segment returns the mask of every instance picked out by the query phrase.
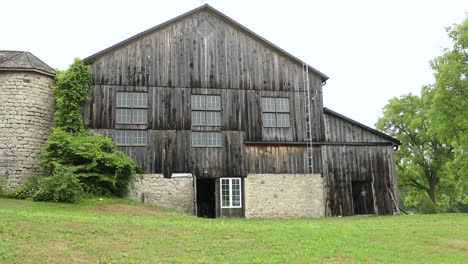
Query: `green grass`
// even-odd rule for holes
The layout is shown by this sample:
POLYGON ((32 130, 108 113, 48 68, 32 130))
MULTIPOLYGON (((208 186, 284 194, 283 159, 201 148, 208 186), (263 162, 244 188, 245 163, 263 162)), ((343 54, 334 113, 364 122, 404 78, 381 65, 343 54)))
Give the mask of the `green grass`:
POLYGON ((113 263, 318 263, 409 263, 466 263, 468 256, 468 216, 461 214, 372 217, 357 217, 313 219, 202 219, 176 212, 120 199, 88 200, 77 205, 46 203, 16 200, 0 199, 0 263, 86 263, 90 262, 113 263))

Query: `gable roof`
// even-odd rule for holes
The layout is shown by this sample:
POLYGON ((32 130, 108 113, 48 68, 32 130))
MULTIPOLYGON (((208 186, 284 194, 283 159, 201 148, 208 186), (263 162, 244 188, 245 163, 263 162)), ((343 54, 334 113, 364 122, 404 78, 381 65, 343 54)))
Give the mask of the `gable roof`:
POLYGON ((46 64, 38 58, 29 52, 25 51, 10 51, 0 50, 0 71, 31 71, 40 73, 48 76, 55 77, 55 70, 46 64))
MULTIPOLYGON (((153 32, 163 28, 195 13, 204 10, 212 12, 231 24, 237 27, 243 31, 257 40, 270 47, 274 50, 288 57, 294 61, 301 64, 305 63, 303 61, 294 56, 262 37, 247 28, 209 5, 207 4, 201 6, 165 22, 142 32, 135 35, 116 44, 94 54, 88 57, 83 60, 86 64, 92 63, 99 57, 118 48, 123 46, 132 41, 153 32)), ((307 64, 309 70, 321 76, 322 82, 326 82, 329 78, 328 76, 307 64)))
POLYGON ((354 120, 347 117, 329 109, 325 107, 323 109, 325 114, 328 114, 336 117, 337 118, 341 119, 361 128, 371 133, 381 137, 388 140, 396 145, 401 145, 401 142, 397 139, 377 130, 367 126, 354 120))

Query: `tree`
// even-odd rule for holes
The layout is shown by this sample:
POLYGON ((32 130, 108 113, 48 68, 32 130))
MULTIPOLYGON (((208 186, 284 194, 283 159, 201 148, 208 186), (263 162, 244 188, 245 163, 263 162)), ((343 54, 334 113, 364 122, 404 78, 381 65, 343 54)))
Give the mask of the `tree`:
POLYGON ((463 22, 452 27, 447 28, 448 36, 453 40, 453 45, 451 49, 445 49, 442 55, 438 57, 431 62, 431 66, 435 72, 435 84, 429 89, 424 90, 422 96, 428 96, 432 102, 430 116, 432 121, 434 130, 440 138, 454 149, 454 160, 448 164, 448 168, 454 179, 454 185, 457 190, 455 200, 461 204, 468 204, 468 94, 468 17, 463 22))
POLYGON ((443 49, 443 54, 432 61, 431 65, 434 71, 435 84, 422 87, 421 96, 408 95, 391 99, 384 109, 384 116, 376 123, 378 128, 399 139, 402 143, 400 150, 396 152, 398 181, 403 190, 405 205, 416 205, 425 199, 424 193, 440 210, 450 209, 456 211, 468 204, 468 50, 468 17, 462 23, 446 29, 453 42, 453 47, 449 49, 443 49))
POLYGON ((396 154, 396 160, 398 180, 399 187, 406 188, 408 191, 403 201, 406 206, 417 205, 424 201, 424 197, 428 197, 431 203, 441 208, 447 208, 447 197, 444 195, 447 191, 447 187, 448 175, 446 171, 446 164, 453 158, 452 149, 440 141, 437 137, 435 133, 431 131, 428 114, 427 110, 429 106, 428 102, 423 98, 409 94, 398 98, 391 99, 384 109, 384 116, 379 119, 377 124, 377 128, 395 137, 400 140, 402 144, 396 154))

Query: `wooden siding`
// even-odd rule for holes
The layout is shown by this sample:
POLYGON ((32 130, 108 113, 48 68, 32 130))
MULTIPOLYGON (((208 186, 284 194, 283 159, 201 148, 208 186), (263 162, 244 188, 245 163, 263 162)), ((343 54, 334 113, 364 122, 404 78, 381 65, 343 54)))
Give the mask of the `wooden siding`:
MULTIPOLYGON (((206 10, 201 11, 156 31, 143 36, 118 49, 109 52, 95 60, 91 65, 93 73, 94 84, 109 85, 119 85, 169 87, 204 87, 222 89, 230 88, 235 89, 279 91, 304 91, 304 82, 302 66, 291 58, 277 52, 257 39, 247 34, 239 28, 212 12, 206 10), (213 33, 205 37, 197 31, 198 24, 206 20, 216 29, 213 33)), ((310 85, 320 92, 321 77, 317 73, 310 72, 310 85)))
MULTIPOLYGON (((208 10, 201 10, 133 40, 94 59, 90 67, 93 74, 93 85, 90 91, 90 101, 85 104, 84 119, 92 132, 113 137, 116 129, 144 129, 148 131, 148 146, 128 147, 117 147, 127 153, 148 173, 163 173, 165 177, 178 172, 188 172, 200 177, 218 178, 223 177, 244 177, 249 173, 307 173, 305 145, 277 145, 245 144, 245 142, 305 142, 305 89, 309 89, 314 99, 312 103, 312 141, 319 143, 314 148, 314 173, 323 173, 326 191, 327 215, 353 215, 351 182, 357 180, 372 180, 376 214, 388 214, 392 213, 392 204, 387 190, 396 184, 392 146, 346 146, 346 143, 392 143, 387 139, 369 130, 333 115, 323 115, 322 77, 315 72, 309 71, 309 87, 304 86, 303 65, 254 37, 227 20, 208 10), (148 92, 148 123, 144 125, 130 125, 116 124, 116 92, 148 92), (221 95, 221 125, 216 127, 191 127, 191 94, 221 95), (261 102, 263 96, 289 98, 291 127, 286 128, 263 128, 261 102), (223 141, 221 148, 197 148, 191 146, 191 131, 222 131, 223 141), (197 31, 198 24, 206 20, 216 29, 211 35, 204 37, 197 31), (327 146, 327 142, 336 144, 327 146)), ((243 209, 221 209, 219 205, 219 181, 217 178, 216 199, 216 216, 243 216, 243 209)))
MULTIPOLYGON (((277 52, 209 10, 203 10, 157 31, 150 33, 96 59, 90 66, 93 73, 93 84, 90 94, 91 99, 84 108, 85 119, 90 128, 99 133, 105 130, 107 135, 112 137, 114 129, 148 129, 148 147, 119 147, 133 157, 146 172, 163 173, 167 177, 173 172, 192 172, 199 176, 208 169, 210 177, 241 176, 247 173, 269 173, 272 168, 257 164, 271 164, 272 157, 245 156, 244 141, 305 141, 304 107, 304 79, 302 66, 292 59, 277 52), (148 125, 115 125, 115 110, 116 93, 123 91, 148 91, 148 125), (191 127, 191 94, 215 94, 221 96, 222 124, 218 127, 191 127), (261 96, 286 97, 290 99, 290 128, 262 128, 261 96), (223 131, 223 148, 191 148, 191 131, 208 130, 223 131), (197 30, 198 24, 206 20, 216 29, 210 36, 204 38, 197 30)), ((323 136, 321 76, 309 71, 309 88, 316 99, 312 104, 314 124, 313 138, 319 141, 323 136)), ((304 173, 303 148, 295 147, 295 158, 283 160, 282 166, 275 166, 275 171, 282 173, 304 173)), ((290 149, 276 148, 278 154, 288 158, 290 149)), ((263 152, 263 147, 250 146, 249 153, 263 152)), ((319 156, 315 167, 320 168, 319 156)))
POLYGON ((352 181, 368 181, 372 183, 374 204, 375 214, 382 215, 392 214, 394 206, 389 191, 395 192, 396 184, 394 165, 394 151, 392 146, 330 146, 322 146, 323 170, 326 193, 326 214, 330 216, 336 216, 340 215, 345 216, 353 215, 352 181))
POLYGON ((328 142, 392 142, 385 138, 359 126, 332 114, 325 113, 324 117, 325 127, 325 140, 328 142))

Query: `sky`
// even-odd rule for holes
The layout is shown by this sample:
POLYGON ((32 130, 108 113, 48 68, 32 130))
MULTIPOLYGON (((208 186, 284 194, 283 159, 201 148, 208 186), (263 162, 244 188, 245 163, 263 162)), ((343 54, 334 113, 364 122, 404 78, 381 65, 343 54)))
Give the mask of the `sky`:
POLYGON ((415 0, 370 1, 359 0, 347 1, 329 0, 289 1, 219 0, 188 0, 152 1, 146 0, 114 1, 82 0, 78 1, 28 0, 3 1, 0 5, 0 50, 23 50, 31 52, 53 68, 65 70, 75 57, 84 58, 145 30, 207 3, 249 29, 312 66, 330 77, 323 89, 324 93, 324 106, 371 127, 382 114, 383 108, 391 98, 410 93, 419 94, 421 86, 433 83, 434 79, 429 61, 442 54, 442 48, 450 47, 451 43, 444 29, 467 18, 468 0, 423 1, 415 0))

